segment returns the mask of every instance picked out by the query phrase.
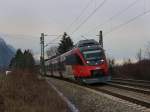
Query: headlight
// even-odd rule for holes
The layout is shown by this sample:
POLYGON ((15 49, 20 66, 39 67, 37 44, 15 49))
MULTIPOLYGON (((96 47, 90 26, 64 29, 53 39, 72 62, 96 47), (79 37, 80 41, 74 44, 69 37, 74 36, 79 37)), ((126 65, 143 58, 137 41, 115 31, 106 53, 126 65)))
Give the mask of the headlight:
POLYGON ((102 62, 105 62, 105 60, 103 59, 99 60, 102 62))
POLYGON ((88 64, 91 62, 87 61, 85 62, 88 64))
POLYGON ((103 60, 102 58, 99 62, 101 63, 99 64, 104 64, 105 62, 104 58, 103 60))

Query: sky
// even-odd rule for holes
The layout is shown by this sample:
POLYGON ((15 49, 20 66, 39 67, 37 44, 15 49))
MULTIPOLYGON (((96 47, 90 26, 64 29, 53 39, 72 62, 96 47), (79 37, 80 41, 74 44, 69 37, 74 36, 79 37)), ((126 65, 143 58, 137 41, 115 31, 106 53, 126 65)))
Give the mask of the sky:
MULTIPOLYGON (((0 0, 0 36, 8 43, 17 48, 27 49, 31 49, 35 55, 40 54, 40 36, 42 32, 49 35, 61 35, 66 31, 71 37, 75 43, 80 40, 85 38, 98 40, 98 36, 99 30, 103 31, 104 44, 104 48, 106 51, 106 53, 109 57, 118 59, 119 60, 131 58, 131 59, 135 59, 137 53, 140 48, 144 50, 150 40, 150 12, 146 12, 150 9, 150 0, 0 0)), ((55 43, 48 46, 53 46, 58 44, 59 40, 53 41, 58 36, 45 36, 45 43, 55 43)))

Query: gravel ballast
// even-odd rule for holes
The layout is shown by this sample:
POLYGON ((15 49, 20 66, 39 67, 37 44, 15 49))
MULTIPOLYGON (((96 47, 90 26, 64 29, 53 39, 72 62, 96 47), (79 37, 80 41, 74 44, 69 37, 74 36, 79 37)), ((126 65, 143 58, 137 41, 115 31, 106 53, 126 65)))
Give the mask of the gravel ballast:
POLYGON ((62 81, 57 79, 51 78, 46 79, 55 86, 59 91, 63 93, 63 95, 69 99, 75 106, 75 107, 79 109, 80 112, 149 112, 150 110, 146 109, 146 108, 120 99, 103 93, 97 92, 95 90, 91 90, 74 84, 64 81, 62 81))

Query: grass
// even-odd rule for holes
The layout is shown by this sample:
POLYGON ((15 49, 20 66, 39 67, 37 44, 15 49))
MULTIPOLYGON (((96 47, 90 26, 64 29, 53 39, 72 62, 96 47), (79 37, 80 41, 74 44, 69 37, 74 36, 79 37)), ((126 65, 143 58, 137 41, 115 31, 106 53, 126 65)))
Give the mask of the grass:
POLYGON ((26 73, 22 72, 18 71, 20 72, 14 72, 6 76, 7 75, 0 75, 0 112, 66 112, 67 110, 67 106, 60 98, 57 94, 47 83, 44 79, 41 80, 37 78, 37 75, 32 73, 26 73))

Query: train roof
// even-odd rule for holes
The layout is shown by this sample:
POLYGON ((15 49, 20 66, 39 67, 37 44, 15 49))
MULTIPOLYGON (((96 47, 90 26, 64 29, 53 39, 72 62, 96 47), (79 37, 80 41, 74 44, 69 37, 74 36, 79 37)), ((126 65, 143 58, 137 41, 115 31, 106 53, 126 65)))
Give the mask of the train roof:
POLYGON ((93 39, 89 39, 87 40, 81 40, 74 46, 77 47, 81 47, 95 45, 100 45, 98 42, 93 39))
POLYGON ((99 45, 94 45, 90 46, 86 46, 82 47, 79 48, 81 52, 91 50, 102 50, 103 52, 103 48, 99 45))

